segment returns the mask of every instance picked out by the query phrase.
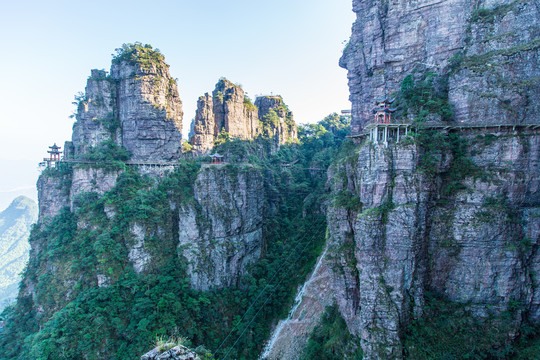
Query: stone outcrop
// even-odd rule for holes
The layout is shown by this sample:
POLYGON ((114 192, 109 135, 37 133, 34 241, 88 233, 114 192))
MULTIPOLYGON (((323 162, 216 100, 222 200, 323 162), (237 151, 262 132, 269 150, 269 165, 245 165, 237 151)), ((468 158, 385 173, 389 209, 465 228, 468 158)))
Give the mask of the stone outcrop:
POLYGON ((116 83, 117 91, 117 104, 118 118, 122 132, 122 144, 131 154, 132 160, 153 161, 168 161, 180 158, 181 150, 182 111, 176 81, 171 78, 167 64, 162 60, 152 62, 148 65, 142 65, 137 62, 123 60, 112 64, 111 77, 116 83))
POLYGON ((71 176, 71 185, 69 195, 71 211, 75 211, 75 203, 78 196, 89 192, 101 195, 110 190, 116 185, 116 181, 120 172, 117 170, 109 170, 97 167, 77 167, 73 169, 71 176))
POLYGON ((194 201, 181 206, 179 217, 179 251, 188 261, 188 271, 192 287, 199 290, 205 290, 238 286, 241 276, 246 273, 247 267, 259 259, 263 245, 262 229, 263 225, 264 195, 263 177, 259 170, 250 166, 246 166, 239 169, 237 173, 226 168, 217 168, 213 167, 203 168, 197 177, 194 188, 194 201))
POLYGON ((141 357, 141 360, 165 360, 169 359, 174 360, 202 360, 196 353, 185 347, 181 345, 173 346, 176 344, 164 344, 163 349, 159 347, 156 348, 141 357))
POLYGON ((255 105, 258 109, 259 125, 260 133, 265 137, 274 138, 277 144, 286 144, 297 138, 297 129, 292 117, 292 113, 285 104, 281 96, 260 96, 256 98, 255 105))
MULTIPOLYGON (((350 169, 341 168, 342 175, 333 177, 335 191, 348 191, 357 196, 363 205, 361 211, 352 211, 338 207, 331 207, 328 215, 331 237, 343 244, 354 241, 353 266, 343 266, 342 276, 336 276, 334 284, 340 309, 352 332, 361 337, 366 359, 402 358, 401 335, 411 318, 421 316, 425 291, 434 291, 453 301, 467 303, 477 316, 487 316, 488 311, 502 312, 513 302, 521 302, 525 307, 515 314, 515 328, 524 320, 538 322, 539 308, 537 290, 540 282, 532 276, 538 267, 539 258, 538 249, 540 220, 538 216, 540 177, 540 138, 537 134, 502 134, 490 145, 475 142, 475 136, 470 136, 472 160, 487 175, 486 181, 467 177, 464 181, 466 188, 449 199, 444 193, 444 176, 434 179, 418 171, 419 151, 413 146, 398 147, 361 146, 357 161, 350 169), (510 219, 500 222, 496 219, 510 219)), ((446 154, 442 154, 439 169, 440 174, 447 172, 453 160, 446 154)), ((337 257, 351 256, 343 253, 337 257)))
POLYGON ((87 193, 94 193, 98 195, 102 195, 113 188, 116 184, 117 177, 121 172, 120 170, 110 169, 92 166, 92 167, 85 166, 81 167, 75 167, 68 171, 51 169, 40 176, 37 183, 39 208, 39 223, 43 222, 47 219, 51 219, 57 215, 63 208, 68 207, 71 211, 75 211, 77 206, 77 198, 81 195, 87 193))
POLYGON ((135 243, 131 246, 129 246, 128 259, 132 262, 134 271, 137 273, 143 272, 146 268, 151 259, 150 255, 145 247, 144 241, 147 236, 145 227, 142 224, 134 223, 131 228, 130 231, 135 241, 135 243))
POLYGON ((56 174, 53 176, 46 174, 42 174, 38 179, 37 185, 38 195, 39 218, 37 222, 42 223, 47 219, 51 219, 59 213, 64 207, 70 207, 71 202, 69 197, 71 186, 71 174, 56 174))
POLYGON ((253 105, 240 86, 236 85, 225 79, 220 79, 210 97, 208 93, 198 99, 196 115, 192 125, 193 130, 190 136, 190 142, 199 155, 206 153, 213 148, 215 141, 221 132, 226 132, 230 137, 246 140, 254 139, 261 135, 274 138, 277 144, 284 144, 295 139, 297 135, 296 127, 292 119, 292 114, 285 105, 281 97, 262 96, 257 98, 253 105), (274 116, 269 118, 272 111, 274 116))
MULTIPOLYGON (((365 359, 404 359, 403 342, 408 323, 423 316, 428 291, 463 305, 479 319, 506 312, 515 304, 521 304, 507 323, 510 329, 509 338, 519 336, 522 323, 537 324, 540 318, 538 269, 540 265, 540 219, 538 215, 540 200, 540 133, 531 127, 471 129, 457 135, 463 143, 433 154, 431 171, 424 169, 426 150, 420 142, 411 141, 386 147, 365 142, 331 168, 328 178, 335 199, 341 196, 356 200, 357 207, 342 205, 335 201, 327 213, 329 229, 328 251, 320 262, 328 264, 331 291, 305 288, 301 302, 307 314, 320 307, 319 302, 328 301, 328 292, 337 303, 351 333, 360 337, 365 359)), ((353 8, 357 15, 351 38, 339 63, 348 70, 352 116, 352 134, 359 134, 371 119, 374 100, 399 91, 405 76, 431 72, 437 74, 438 91, 446 92, 453 111, 452 121, 465 125, 539 124, 539 5, 538 1, 472 0, 367 1, 353 0, 353 8)), ((269 358, 298 359, 300 355, 286 346, 287 341, 293 349, 310 337, 297 310, 287 321, 269 353, 269 358)))
POLYGON ((118 56, 113 61, 110 76, 103 70, 92 70, 84 93, 78 97, 78 109, 74 126, 72 139, 74 156, 84 155, 90 147, 96 147, 104 141, 110 140, 129 151, 133 161, 170 161, 179 158, 181 154, 182 104, 179 98, 176 81, 170 76, 169 68, 162 55, 155 51, 146 49, 126 49, 128 56, 118 56))
POLYGON ((509 123, 539 123, 538 102, 529 100, 539 93, 539 49, 538 24, 539 10, 537 1, 489 0, 478 1, 468 0, 421 0, 396 2, 371 0, 367 1, 353 0, 353 9, 358 17, 353 26, 351 38, 340 61, 340 65, 348 70, 348 75, 352 108, 352 133, 358 133, 371 118, 373 100, 399 91, 404 75, 417 71, 429 71, 442 75, 449 83, 449 99, 455 110, 455 120, 460 122, 509 123))
POLYGON ((104 141, 109 140, 119 141, 120 130, 117 126, 116 117, 116 85, 104 70, 93 69, 87 83, 85 93, 78 96, 78 107, 76 117, 76 121, 73 127, 72 141, 74 149, 73 156, 85 153, 91 147, 95 147, 99 145, 104 141))
POLYGON ((464 46, 455 56, 451 64, 453 73, 449 77, 449 92, 450 102, 454 107, 455 121, 462 123, 473 122, 491 124, 540 124, 540 102, 534 100, 540 93, 540 25, 538 21, 540 17, 539 1, 480 1, 480 8, 473 12, 464 40, 464 46))
MULTIPOLYGON (((64 152, 66 159, 77 159, 96 163, 80 165, 76 164, 71 171, 64 166, 59 172, 55 170, 43 174, 38 181, 38 195, 40 206, 40 223, 44 219, 53 217, 67 205, 72 211, 77 196, 86 192, 92 192, 101 195, 114 187, 120 171, 113 167, 103 167, 101 162, 115 160, 109 145, 101 147, 106 142, 111 143, 119 149, 124 148, 129 152, 131 161, 164 162, 178 160, 181 155, 182 106, 178 93, 176 81, 170 77, 169 67, 160 53, 148 47, 132 46, 126 48, 114 58, 110 76, 103 70, 92 70, 84 93, 76 97, 78 107, 71 142, 66 142, 64 152)), ((140 172, 156 177, 163 177, 165 171, 171 171, 172 167, 149 168, 141 167, 140 172)))

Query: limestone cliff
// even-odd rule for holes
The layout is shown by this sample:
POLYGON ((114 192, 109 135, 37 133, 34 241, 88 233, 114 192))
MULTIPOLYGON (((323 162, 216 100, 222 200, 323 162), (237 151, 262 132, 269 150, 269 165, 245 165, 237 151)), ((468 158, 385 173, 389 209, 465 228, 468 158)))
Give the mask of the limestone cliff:
POLYGON ((122 57, 116 58, 111 69, 111 78, 117 83, 117 102, 118 118, 122 132, 122 145, 130 152, 133 160, 152 161, 179 159, 181 152, 182 111, 176 81, 170 76, 169 67, 164 61, 163 57, 153 57, 148 60, 140 54, 134 54, 136 61, 122 57))
POLYGON ((326 304, 336 301, 351 333, 360 337, 365 359, 389 359, 418 358, 424 348, 411 346, 409 326, 419 321, 426 326, 425 314, 432 316, 433 296, 445 299, 445 310, 461 306, 461 316, 499 330, 499 339, 507 344, 525 337, 525 327, 539 323, 539 279, 536 275, 540 264, 540 160, 539 105, 540 81, 539 64, 540 4, 536 1, 474 1, 470 0, 370 1, 353 0, 353 8, 357 15, 351 38, 339 63, 348 70, 352 116, 352 131, 357 147, 336 161, 327 179, 334 197, 328 212, 329 236, 326 253, 320 261, 319 276, 327 277, 330 290, 308 284, 302 291, 298 307, 281 327, 276 327, 267 359, 300 359, 299 344, 305 344, 317 321, 311 314, 326 304), (413 91, 422 104, 410 109, 411 102, 400 102, 397 121, 412 122, 418 129, 415 135, 398 144, 372 144, 361 132, 371 120, 374 100, 389 95, 400 99, 410 84, 419 84, 429 95, 423 99, 418 86, 413 91), (421 124, 440 124, 474 126, 459 130, 425 129, 421 124), (504 326, 493 322, 498 315, 504 318, 504 326), (450 110, 442 116, 442 106, 450 110))
POLYGON ((260 170, 249 166, 240 168, 238 174, 226 168, 205 168, 198 174, 194 187, 194 199, 181 207, 179 215, 179 248, 182 254, 188 261, 188 274, 193 288, 203 290, 238 286, 238 282, 247 271, 247 267, 260 258, 263 246, 264 184, 260 170))
POLYGON ((277 144, 284 144, 297 138, 296 127, 292 119, 292 113, 288 110, 281 97, 262 96, 257 98, 254 105, 245 94, 242 88, 225 79, 221 79, 217 84, 211 96, 207 93, 198 99, 196 116, 192 124, 193 132, 190 136, 190 141, 196 151, 201 154, 205 153, 212 149, 215 141, 223 131, 231 137, 246 140, 254 139, 259 136, 273 137, 277 144))
POLYGON ((78 96, 76 120, 73 129, 72 139, 74 155, 78 155, 86 152, 91 147, 95 147, 107 140, 120 141, 120 129, 115 117, 116 101, 116 84, 109 78, 104 70, 99 70, 93 69, 87 81, 87 85, 84 93, 78 96))
MULTIPOLYGON (((231 135, 248 141, 262 135, 275 141, 227 142, 223 147, 231 146, 237 157, 225 165, 204 164, 202 158, 181 158, 180 129, 181 109, 175 82, 170 77, 162 55, 147 45, 124 45, 114 58, 110 77, 105 71, 92 71, 85 92, 77 98, 78 109, 71 142, 65 144, 65 158, 44 169, 38 181, 39 219, 30 236, 30 259, 22 280, 16 306, 6 315, 5 327, 0 336, 0 357, 8 359, 48 358, 60 353, 67 358, 138 358, 157 336, 187 337, 196 344, 218 349, 233 356, 253 358, 261 348, 275 314, 282 311, 320 249, 325 223, 318 197, 324 186, 323 172, 345 135, 343 131, 337 140, 329 129, 307 135, 309 144, 299 144, 276 154, 278 145, 296 139, 296 129, 290 112, 280 97, 260 97, 253 106, 239 87, 222 80, 211 98, 207 95, 197 114, 231 135), (241 325, 249 329, 250 337, 236 340, 229 336, 241 325), (256 321, 238 316, 254 309, 250 304, 260 307, 256 321), (297 255, 295 261, 282 262, 283 254, 297 255), (294 163, 295 167, 283 167, 283 162, 294 163)), ((340 128, 348 124, 338 118, 340 128)))
POLYGON ((474 135, 465 138, 471 145, 471 159, 487 177, 479 179, 472 174, 465 175, 462 188, 449 195, 453 183, 448 183, 456 158, 442 153, 436 177, 428 176, 419 170, 419 149, 413 146, 384 147, 363 145, 349 171, 342 165, 343 176, 334 176, 334 189, 358 196, 362 208, 352 210, 334 205, 328 212, 331 236, 343 245, 353 241, 353 253, 341 253, 344 275, 335 279, 340 308, 351 330, 361 337, 366 358, 402 358, 403 331, 411 319, 422 316, 426 291, 434 291, 454 301, 468 304, 473 314, 486 318, 490 312, 501 313, 514 301, 524 305, 513 319, 516 329, 522 321, 538 322, 539 308, 537 290, 540 281, 533 275, 538 269, 539 222, 537 213, 539 204, 538 189, 540 178, 538 133, 524 135, 500 133, 494 143, 486 145, 476 139, 474 135), (347 262, 346 257, 352 257, 353 262, 347 262))
MULTIPOLYGON (((71 142, 66 142, 64 152, 65 158, 73 163, 62 163, 56 171, 45 171, 38 181, 38 195, 40 207, 40 223, 46 218, 52 219, 65 205, 73 209, 77 196, 89 192, 101 195, 115 187, 117 175, 126 167, 121 163, 129 159, 134 162, 169 162, 180 159, 181 154, 182 106, 178 93, 176 81, 170 76, 169 67, 165 62, 162 54, 148 46, 134 44, 121 47, 113 59, 110 76, 103 70, 92 70, 84 93, 76 97, 77 111, 71 142)), ((162 177, 165 170, 171 170, 171 167, 156 169, 139 168, 140 172, 162 177)))
POLYGON ((352 104, 352 133, 358 133, 370 119, 373 100, 399 91, 404 75, 417 71, 429 71, 444 75, 450 89, 449 98, 455 110, 455 122, 510 123, 539 123, 538 102, 532 100, 539 92, 539 30, 538 19, 539 5, 537 1, 491 0, 474 1, 470 0, 420 0, 395 2, 391 1, 365 1, 353 0, 353 9, 357 15, 350 40, 340 61, 340 65, 348 70, 350 97, 352 104))
POLYGON ((93 147, 99 146, 103 141, 110 140, 129 151, 133 161, 167 161, 178 159, 181 153, 182 111, 176 81, 170 76, 169 67, 160 53, 150 47, 131 45, 124 45, 113 60, 110 76, 104 70, 93 70, 87 84, 85 93, 78 97, 78 109, 72 137, 74 156, 80 156, 93 147))

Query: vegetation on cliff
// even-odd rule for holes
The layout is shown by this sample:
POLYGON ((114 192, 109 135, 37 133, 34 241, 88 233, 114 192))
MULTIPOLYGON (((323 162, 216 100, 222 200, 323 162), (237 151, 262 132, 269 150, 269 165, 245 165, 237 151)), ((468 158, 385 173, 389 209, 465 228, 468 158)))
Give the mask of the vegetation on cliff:
POLYGON ((165 65, 165 59, 159 49, 154 49, 150 44, 143 44, 139 42, 134 42, 136 43, 123 44, 122 47, 115 49, 115 53, 112 60, 113 64, 118 64, 124 61, 130 63, 137 64, 144 69, 149 70, 154 66, 160 68, 165 65))
MULTIPOLYGON (((201 165, 200 161, 183 161, 179 167, 160 181, 139 174, 128 167, 119 175, 116 186, 101 197, 92 193, 80 194, 74 212, 66 209, 50 222, 34 227, 30 240, 34 247, 31 261, 27 267, 17 304, 2 313, 7 320, 5 329, 0 334, 0 359, 45 359, 59 356, 72 359, 98 359, 102 358, 133 359, 150 349, 156 337, 187 337, 194 347, 203 344, 217 356, 241 359, 255 359, 269 334, 271 325, 277 318, 285 316, 297 288, 313 265, 322 248, 326 225, 321 202, 325 201, 325 171, 347 133, 347 120, 334 114, 318 124, 304 127, 301 133, 301 143, 283 147, 274 154, 267 138, 254 141, 227 140, 215 150, 224 153, 237 152, 237 157, 222 170, 226 173, 241 172, 241 166, 233 161, 248 161, 266 177, 264 192, 265 200, 273 210, 266 218, 263 231, 266 247, 264 255, 241 281, 239 287, 205 292, 191 290, 184 258, 178 255, 177 243, 178 207, 193 198, 193 185, 201 165), (139 273, 135 272, 130 260, 129 250, 136 242, 131 233, 135 223, 146 228, 145 249, 151 259, 150 267, 139 273), (283 163, 295 163, 285 168, 283 163), (28 284, 38 284, 32 289, 28 284), (310 171, 315 167, 322 171, 310 171)), ((112 157, 95 160, 124 161, 127 155, 109 147, 112 157)))
POLYGON ((363 354, 359 343, 359 339, 351 335, 347 326, 339 311, 337 304, 334 304, 326 309, 320 324, 314 329, 302 356, 302 360, 310 360, 314 359, 321 360, 357 360, 362 359, 363 354))

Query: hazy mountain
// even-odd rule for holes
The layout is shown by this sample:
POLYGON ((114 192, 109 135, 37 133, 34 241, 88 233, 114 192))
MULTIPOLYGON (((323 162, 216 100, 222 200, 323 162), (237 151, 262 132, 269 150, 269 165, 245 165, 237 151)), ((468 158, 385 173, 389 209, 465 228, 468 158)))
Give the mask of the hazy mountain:
POLYGON ((28 238, 32 224, 37 220, 38 210, 36 202, 24 196, 20 196, 13 200, 9 207, 0 213, 0 311, 4 309, 7 305, 15 299, 18 291, 19 275, 23 269, 28 259, 29 247, 28 238))

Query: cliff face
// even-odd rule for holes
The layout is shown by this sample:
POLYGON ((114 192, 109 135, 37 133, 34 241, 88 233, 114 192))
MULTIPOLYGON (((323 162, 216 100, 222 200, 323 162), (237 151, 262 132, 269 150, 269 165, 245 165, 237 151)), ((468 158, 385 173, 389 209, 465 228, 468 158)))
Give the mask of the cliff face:
MULTIPOLYGON (((538 278, 534 275, 538 269, 539 222, 537 214, 540 198, 539 131, 525 129, 518 131, 508 130, 473 130, 450 134, 437 130, 418 133, 416 140, 386 147, 364 142, 346 163, 339 163, 330 177, 335 196, 345 193, 358 199, 359 207, 331 206, 327 215, 331 237, 338 243, 352 245, 352 252, 336 252, 342 273, 334 278, 337 302, 350 330, 361 338, 366 359, 402 358, 406 327, 414 320, 422 317, 428 292, 437 294, 453 302, 466 304, 473 317, 485 318, 505 312, 517 302, 522 306, 512 314, 510 337, 519 336, 519 326, 525 322, 538 323, 538 278)), ((454 111, 451 121, 463 124, 539 124, 538 101, 531 99, 539 93, 538 3, 521 1, 458 1, 353 2, 358 16, 351 38, 340 64, 348 69, 353 109, 353 133, 359 133, 369 120, 373 99, 399 91, 406 75, 429 71, 434 72, 454 111)))
POLYGON ((103 141, 110 140, 130 151, 132 161, 168 161, 180 158, 181 150, 182 110, 176 82, 170 75, 169 68, 161 54, 150 49, 126 49, 125 53, 113 60, 110 77, 102 70, 93 70, 86 86, 85 94, 80 96, 72 137, 74 156, 84 155, 90 148, 99 146, 103 141))
POLYGON ((259 136, 273 137, 278 145, 284 144, 297 138, 296 127, 292 119, 292 114, 286 107, 281 97, 274 97, 262 96, 257 98, 254 105, 246 96, 242 88, 225 79, 222 79, 217 83, 211 97, 208 93, 198 99, 196 116, 193 123, 193 132, 190 136, 191 143, 196 151, 201 154, 205 153, 212 149, 215 141, 223 130, 231 137, 246 140, 252 140, 259 136))
MULTIPOLYGON (((46 169, 38 180, 39 216, 40 231, 50 226, 55 227, 59 216, 66 225, 76 217, 76 229, 71 228, 69 234, 73 238, 70 246, 88 235, 92 237, 111 226, 119 226, 118 217, 126 216, 112 199, 118 181, 134 174, 149 175, 153 180, 147 187, 157 187, 164 181, 170 181, 175 169, 172 165, 158 169, 126 165, 125 160, 159 162, 177 160, 181 155, 180 138, 182 112, 175 81, 170 76, 162 55, 147 48, 128 47, 114 58, 110 77, 103 71, 94 70, 88 81, 85 94, 81 96, 73 132, 73 143, 67 143, 68 162, 58 163, 56 167, 46 169), (95 211, 88 211, 88 205, 100 198, 109 198, 108 204, 95 211)), ((250 167, 239 169, 236 165, 223 168, 206 168, 193 178, 183 180, 183 188, 193 192, 193 202, 171 196, 163 212, 166 220, 150 224, 143 219, 135 217, 125 226, 125 237, 122 241, 123 254, 112 268, 129 265, 136 274, 143 275, 160 266, 163 256, 162 249, 155 249, 152 238, 168 239, 173 249, 188 260, 188 271, 193 289, 204 290, 237 286, 247 267, 261 257, 264 192, 263 179, 258 169, 250 167)), ((36 310, 45 317, 61 308, 78 294, 74 285, 106 287, 113 285, 117 279, 104 265, 97 265, 94 271, 82 273, 65 267, 69 257, 59 259, 48 255, 47 250, 56 245, 42 234, 34 236, 32 244, 33 261, 36 268, 54 278, 60 294, 44 301, 41 281, 32 274, 26 276, 22 294, 32 298, 36 310)), ((244 110, 244 92, 238 87, 224 84, 215 91, 222 91, 227 95, 210 110, 229 129, 237 129, 235 133, 249 138, 252 131, 238 128, 245 122, 235 105, 239 102, 244 110)), ((248 115, 256 119, 252 110, 248 115)))
POLYGON ((194 200, 182 206, 179 216, 179 249, 188 262, 188 273, 193 288, 203 290, 238 286, 238 282, 246 272, 248 266, 260 258, 263 245, 263 231, 264 189, 262 176, 259 169, 250 167, 240 168, 238 174, 232 173, 226 169, 205 168, 198 174, 194 187, 194 200))
POLYGON ((393 2, 387 1, 361 1, 353 0, 353 9, 357 14, 357 19, 353 26, 352 35, 339 64, 348 70, 350 97, 352 104, 352 133, 358 133, 370 119, 374 100, 399 91, 404 75, 417 71, 429 71, 447 76, 450 101, 455 110, 455 121, 461 122, 516 123, 538 123, 538 103, 530 100, 540 91, 538 83, 539 72, 538 59, 539 55, 538 3, 534 1, 499 0, 495 1, 445 0, 441 1, 429 0, 393 2))
POLYGON ((292 119, 292 112, 287 107, 280 96, 261 96, 256 98, 255 105, 258 109, 259 125, 259 131, 265 136, 274 138, 278 144, 283 144, 291 142, 297 138, 297 129, 292 119))
POLYGON ((122 60, 112 65, 111 76, 117 84, 118 118, 122 131, 122 144, 131 154, 133 160, 151 161, 167 161, 180 158, 181 150, 180 146, 183 114, 175 80, 171 78, 167 65, 163 60, 155 61, 145 65, 122 60))
POLYGON ((72 139, 74 155, 78 155, 83 153, 107 140, 120 141, 120 130, 117 126, 115 117, 117 113, 116 108, 116 83, 107 77, 107 73, 103 70, 97 70, 95 69, 91 71, 84 94, 80 95, 76 117, 76 121, 73 127, 72 139))
POLYGON ((353 241, 353 254, 340 254, 343 258, 353 255, 353 266, 343 267, 345 274, 334 283, 340 294, 338 303, 351 330, 360 337, 367 358, 401 358, 403 333, 410 320, 422 316, 426 291, 436 292, 455 302, 467 303, 474 316, 484 317, 505 311, 511 303, 517 302, 524 305, 513 317, 515 330, 524 321, 538 322, 539 309, 537 290, 540 281, 533 275, 538 267, 538 229, 539 181, 538 134, 529 134, 525 136, 501 134, 494 143, 486 146, 470 135, 472 160, 487 177, 480 180, 468 175, 463 181, 464 187, 449 198, 446 192, 452 184, 447 183, 454 159, 442 153, 436 177, 427 176, 419 171, 418 162, 420 155, 417 148, 409 146, 391 148, 362 146, 357 160, 349 171, 342 167, 344 181, 336 181, 334 189, 348 191, 359 197, 363 207, 356 212, 333 206, 329 212, 330 233, 343 244, 353 241))
POLYGON ((326 168, 338 142, 343 142, 345 131, 334 136, 332 129, 342 129, 348 124, 341 118, 326 121, 327 130, 314 132, 306 145, 298 144, 276 155, 275 147, 297 137, 291 114, 280 97, 261 97, 253 106, 239 87, 222 80, 212 96, 200 101, 198 117, 238 138, 250 140, 257 136, 273 137, 274 141, 237 142, 222 145, 226 152, 229 144, 237 157, 225 165, 216 166, 180 157, 180 102, 162 55, 146 45, 125 45, 114 58, 110 77, 103 71, 92 71, 84 94, 80 96, 72 141, 65 145, 65 158, 44 170, 38 181, 40 219, 30 235, 30 255, 15 307, 6 314, 5 328, 0 335, 0 358, 18 359, 54 357, 61 352, 65 358, 137 358, 159 334, 175 337, 186 336, 197 345, 208 343, 212 349, 217 349, 221 341, 230 341, 220 350, 236 357, 253 357, 260 349, 273 317, 281 310, 320 249, 325 222, 318 199, 324 185, 324 175, 309 168, 326 168), (250 337, 234 341, 228 334, 238 325, 249 328, 250 337), (239 324, 237 315, 251 310, 250 304, 261 308, 255 321, 244 317, 239 324), (282 264, 283 253, 297 259, 282 264), (295 163, 294 167, 283 168, 282 162, 295 163))
MULTIPOLYGON (((167 162, 178 160, 181 155, 182 106, 178 93, 176 81, 170 76, 169 67, 160 53, 149 48, 132 46, 124 48, 113 60, 110 77, 104 70, 92 70, 86 86, 85 93, 78 96, 78 109, 73 127, 72 141, 65 144, 64 154, 68 160, 90 162, 90 164, 77 165, 72 169, 62 164, 60 171, 47 171, 39 178, 37 186, 40 209, 39 221, 56 216, 63 207, 68 206, 73 210, 76 199, 79 195, 89 192, 101 195, 110 190, 116 185, 116 179, 125 167, 120 164, 106 166, 106 162, 130 160, 134 162, 167 162)), ((140 168, 139 171, 155 176, 164 176, 164 170, 173 170, 169 167, 157 169, 140 168)))
MULTIPOLYGON (((539 324, 539 279, 536 275, 540 262, 540 221, 538 215, 540 200, 540 134, 534 126, 471 128, 456 131, 419 129, 417 133, 398 144, 377 145, 362 137, 356 138, 357 147, 337 160, 329 172, 328 183, 334 200, 327 212, 329 231, 327 250, 320 262, 319 277, 328 278, 329 291, 307 283, 300 293, 299 304, 284 323, 277 326, 266 354, 269 359, 299 359, 299 344, 305 344, 318 319, 309 315, 335 300, 351 333, 360 338, 365 359, 388 359, 419 358, 427 341, 420 346, 412 340, 410 325, 420 322, 424 328, 434 315, 433 297, 445 300, 446 321, 478 321, 486 327, 485 333, 502 327, 493 318, 504 317, 504 330, 497 330, 508 344, 525 336, 522 325, 539 324)), ((396 121, 428 120, 427 124, 444 120, 450 125, 519 125, 540 123, 538 114, 540 5, 537 1, 481 1, 459 0, 427 1, 369 1, 353 0, 353 8, 357 15, 350 40, 339 63, 348 70, 352 116, 352 133, 357 136, 371 120, 374 100, 390 95, 402 99, 407 75, 411 83, 424 83, 423 91, 438 96, 439 101, 434 108, 423 99, 414 108, 402 109, 413 102, 398 104, 404 116, 396 121), (439 111, 444 106, 453 111, 443 119, 439 111)), ((419 88, 411 97, 423 98, 419 88)))

